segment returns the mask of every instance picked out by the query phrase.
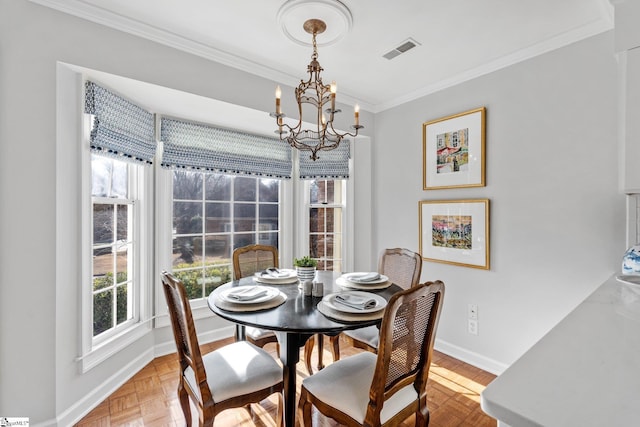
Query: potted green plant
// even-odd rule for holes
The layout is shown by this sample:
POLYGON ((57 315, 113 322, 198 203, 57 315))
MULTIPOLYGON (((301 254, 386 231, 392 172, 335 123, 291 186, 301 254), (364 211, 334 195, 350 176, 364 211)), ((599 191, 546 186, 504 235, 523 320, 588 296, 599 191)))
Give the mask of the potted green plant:
POLYGON ((301 282, 308 280, 313 280, 315 277, 315 273, 318 261, 308 256, 305 256, 300 258, 294 258, 293 263, 296 269, 298 277, 301 282))

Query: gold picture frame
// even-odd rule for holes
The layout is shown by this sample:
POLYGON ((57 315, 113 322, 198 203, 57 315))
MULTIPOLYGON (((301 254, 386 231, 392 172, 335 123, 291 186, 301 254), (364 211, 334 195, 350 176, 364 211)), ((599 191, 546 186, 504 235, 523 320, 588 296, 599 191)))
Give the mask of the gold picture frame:
POLYGON ((448 264, 488 270, 490 266, 489 245, 489 199, 468 199, 464 200, 424 200, 419 202, 419 252, 424 260, 448 264))
POLYGON ((482 107, 423 123, 423 189, 427 190, 466 187, 478 187, 485 186, 485 147, 486 125, 486 107, 482 107))

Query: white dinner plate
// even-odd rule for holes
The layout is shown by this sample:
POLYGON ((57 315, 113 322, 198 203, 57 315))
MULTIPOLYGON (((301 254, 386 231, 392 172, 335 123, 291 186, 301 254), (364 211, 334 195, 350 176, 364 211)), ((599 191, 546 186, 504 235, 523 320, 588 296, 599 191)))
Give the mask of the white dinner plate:
POLYGON ((341 294, 349 294, 357 297, 370 298, 374 299, 376 303, 374 307, 363 309, 356 308, 336 302, 335 301, 336 292, 325 296, 322 301, 330 308, 341 312, 358 314, 371 313, 379 311, 385 308, 388 302, 383 297, 369 292, 353 291, 348 291, 341 294))
POLYGON ((256 304, 266 302, 276 297, 281 293, 276 289, 271 287, 265 286, 255 285, 257 286, 250 286, 234 287, 227 289, 220 293, 220 296, 224 301, 237 304, 256 304), (245 287, 257 287, 262 288, 266 290, 266 294, 251 300, 238 300, 227 296, 231 293, 245 287))
POLYGON ((287 275, 279 276, 272 276, 263 272, 256 272, 254 275, 254 281, 267 284, 284 284, 295 283, 298 279, 296 270, 288 269, 279 269, 280 273, 284 273, 287 275))
POLYGON ((381 284, 386 282, 390 279, 387 276, 380 274, 380 277, 378 279, 366 281, 360 281, 356 278, 361 277, 372 273, 370 272, 355 272, 351 273, 346 273, 341 276, 341 278, 350 282, 355 283, 359 285, 376 284, 381 284))

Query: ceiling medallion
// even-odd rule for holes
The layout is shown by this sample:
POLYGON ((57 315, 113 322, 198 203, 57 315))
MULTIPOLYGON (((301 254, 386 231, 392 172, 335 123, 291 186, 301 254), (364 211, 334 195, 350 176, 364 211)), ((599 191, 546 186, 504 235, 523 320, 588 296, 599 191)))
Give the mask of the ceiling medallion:
MULTIPOLYGON (((307 34, 311 34, 311 44, 313 51, 310 62, 307 68, 309 75, 308 81, 301 80, 295 91, 299 117, 297 124, 293 127, 283 121, 285 115, 281 109, 281 90, 279 85, 276 89, 276 111, 270 115, 275 118, 278 128, 275 132, 292 147, 302 151, 310 151, 310 158, 315 161, 319 158, 318 152, 336 149, 345 136, 354 137, 358 135, 358 131, 364 127, 359 124, 359 107, 356 103, 354 110, 354 124, 350 127, 356 131, 352 133, 340 133, 334 129, 334 116, 342 110, 335 109, 337 86, 334 81, 329 85, 325 85, 322 81, 321 73, 323 69, 318 60, 316 36, 325 33, 328 27, 325 21, 319 18, 311 18, 305 20, 302 28, 307 34), (316 122, 312 129, 303 128, 303 106, 312 107, 316 116, 316 122), (330 106, 323 111, 325 104, 330 106)), ((294 3, 298 6, 302 4, 319 3, 337 3, 331 2, 290 1, 284 6, 294 3)))

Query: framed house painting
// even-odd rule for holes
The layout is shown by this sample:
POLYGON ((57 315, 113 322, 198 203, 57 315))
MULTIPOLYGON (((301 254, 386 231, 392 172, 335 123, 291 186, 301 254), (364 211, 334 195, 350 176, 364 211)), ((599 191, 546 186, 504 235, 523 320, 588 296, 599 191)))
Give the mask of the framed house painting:
POLYGON ((423 189, 428 190, 461 187, 479 187, 485 185, 485 106, 476 109, 431 121, 423 123, 423 189))
POLYGON ((482 269, 489 269, 489 199, 472 199, 470 200, 432 200, 419 202, 419 250, 423 260, 482 269))

